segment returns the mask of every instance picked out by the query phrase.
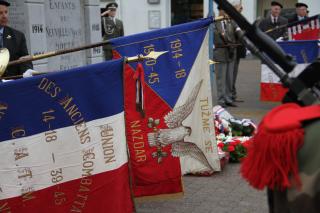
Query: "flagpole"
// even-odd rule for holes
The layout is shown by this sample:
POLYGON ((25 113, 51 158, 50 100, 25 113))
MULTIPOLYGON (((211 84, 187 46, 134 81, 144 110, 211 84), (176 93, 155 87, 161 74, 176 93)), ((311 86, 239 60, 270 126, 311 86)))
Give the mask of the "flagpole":
MULTIPOLYGON (((214 33, 213 22, 209 27, 209 47, 208 49, 209 53, 209 57, 212 61, 213 59, 213 51, 214 37, 214 33)), ((210 78, 211 88, 211 92, 212 98, 211 96, 212 102, 213 104, 214 102, 212 92, 213 90, 214 92, 214 76, 215 78, 214 69, 214 64, 211 64, 210 67, 210 78)), ((213 17, 214 19, 214 12, 213 7, 214 5, 213 0, 209 0, 208 5, 209 6, 208 11, 208 17, 213 17)))
MULTIPOLYGON (((143 61, 147 59, 156 59, 162 55, 168 52, 168 51, 152 51, 147 55, 138 54, 137 56, 129 57, 125 57, 124 62, 127 63, 131 63, 143 61)), ((0 80, 11 80, 21 78, 24 76, 22 75, 17 75, 13 76, 5 77, 0 77, 0 80)), ((34 71, 32 74, 32 76, 47 74, 52 73, 54 72, 40 72, 34 71)))
POLYGON ((33 61, 51 57, 64 54, 75 52, 79 51, 93 48, 103 46, 111 43, 110 42, 109 40, 105 41, 104 41, 96 43, 73 48, 68 49, 58 50, 37 55, 27 56, 26 56, 21 59, 16 60, 14 61, 10 61, 8 64, 8 66, 16 65, 19 64, 33 61))

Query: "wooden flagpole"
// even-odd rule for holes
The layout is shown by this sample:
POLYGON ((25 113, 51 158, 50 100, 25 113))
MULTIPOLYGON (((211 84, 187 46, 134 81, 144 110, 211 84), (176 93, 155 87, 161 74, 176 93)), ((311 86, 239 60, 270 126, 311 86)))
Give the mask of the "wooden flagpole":
MULTIPOLYGON (((18 64, 41 59, 72 52, 78 51, 95 47, 100 46, 106 44, 106 42, 101 42, 94 44, 80 47, 71 49, 64 50, 48 53, 42 54, 38 56, 30 56, 30 58, 25 58, 10 62, 9 62, 8 66, 11 65, 16 65, 18 64)), ((125 59, 125 63, 130 63, 142 61, 146 59, 156 59, 163 54, 167 53, 169 51, 165 51, 159 52, 152 51, 147 55, 145 56, 141 54, 131 57, 126 57, 125 59)), ((24 76, 22 75, 17 75, 13 76, 5 77, 0 77, 0 80, 8 80, 21 78, 24 76)), ((32 73, 33 76, 51 73, 53 72, 36 72, 32 73)))

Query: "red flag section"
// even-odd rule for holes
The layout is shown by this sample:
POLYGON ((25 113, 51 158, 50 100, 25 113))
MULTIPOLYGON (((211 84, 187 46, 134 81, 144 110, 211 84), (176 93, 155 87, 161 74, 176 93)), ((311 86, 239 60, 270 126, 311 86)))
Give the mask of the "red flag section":
POLYGON ((309 20, 303 20, 293 24, 292 26, 288 27, 288 34, 289 40, 315 40, 320 39, 320 24, 319 15, 314 16, 307 19, 309 20))
MULTIPOLYGON (((142 115, 136 107, 136 99, 137 91, 136 82, 134 78, 134 70, 128 65, 125 66, 125 107, 126 129, 127 142, 129 146, 132 170, 133 185, 134 195, 137 197, 181 193, 183 190, 181 178, 181 171, 179 158, 171 157, 171 145, 164 147, 159 146, 155 147, 150 147, 148 143, 148 138, 147 134, 154 131, 158 128, 168 128, 162 118, 172 109, 146 84, 144 86, 143 99, 145 103, 145 117, 142 117, 142 115)), ((138 66, 138 69, 143 69, 143 66, 138 66)))
POLYGON ((128 173, 128 165, 126 164, 118 169, 111 171, 70 181, 37 191, 27 190, 25 192, 22 196, 3 200, 0 200, 0 212, 21 212, 25 213, 32 212, 38 212, 35 210, 45 210, 49 213, 53 212, 57 213, 61 212, 93 212, 98 213, 102 212, 119 213, 129 213, 133 212, 133 207, 130 195, 128 173))

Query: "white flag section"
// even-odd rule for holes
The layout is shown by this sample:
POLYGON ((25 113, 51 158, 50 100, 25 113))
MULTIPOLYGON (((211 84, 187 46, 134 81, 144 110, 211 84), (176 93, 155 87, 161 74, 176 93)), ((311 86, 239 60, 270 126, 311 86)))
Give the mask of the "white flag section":
POLYGON ((112 212, 127 213, 132 212, 133 206, 130 193, 127 148, 126 144, 123 96, 123 60, 117 60, 67 71, 0 84, 0 199, 0 212, 112 212))
MULTIPOLYGON (((261 66, 261 83, 270 84, 278 84, 280 87, 282 84, 279 78, 267 65, 263 64, 261 66)), ((292 72, 289 73, 289 76, 292 77, 296 77, 310 64, 297 64, 297 65, 292 72)))
MULTIPOLYGON (((126 154, 126 150, 124 126, 124 114, 122 113, 110 117, 87 122, 87 132, 90 137, 91 143, 81 144, 81 140, 76 129, 78 127, 71 126, 53 130, 31 136, 0 142, 0 165, 2 165, 1 173, 2 192, 0 195, 0 199, 10 198, 20 196, 22 191, 30 192, 30 190, 37 191, 60 184, 86 177, 86 181, 91 182, 90 176, 117 169, 126 164, 128 160, 126 154), (21 188, 19 183, 24 184, 21 188)), ((45 123, 49 126, 51 122, 55 122, 55 111, 51 110, 45 113, 43 119, 47 116, 47 119, 52 118, 45 123)))
POLYGON ((212 110, 211 86, 210 81, 210 69, 207 62, 209 57, 208 54, 208 32, 204 39, 184 87, 176 104, 174 109, 184 104, 192 93, 192 91, 201 81, 201 85, 197 96, 194 107, 190 115, 184 120, 183 125, 191 127, 192 134, 185 137, 185 141, 191 142, 197 145, 203 153, 207 161, 201 157, 201 153, 199 153, 198 160, 194 160, 194 157, 188 156, 188 155, 180 157, 182 174, 209 174, 213 171, 219 171, 221 170, 215 138, 212 110), (211 171, 207 168, 211 168, 211 171), (200 122, 193 122, 198 121, 200 122))

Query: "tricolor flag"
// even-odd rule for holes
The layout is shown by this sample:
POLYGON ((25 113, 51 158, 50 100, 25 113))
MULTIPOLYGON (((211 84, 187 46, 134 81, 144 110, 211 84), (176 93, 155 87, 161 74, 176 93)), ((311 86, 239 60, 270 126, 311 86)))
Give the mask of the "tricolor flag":
POLYGON ((189 23, 121 38, 113 40, 114 53, 116 57, 135 55, 142 53, 146 55, 152 51, 169 51, 157 59, 150 59, 143 62, 142 66, 132 64, 126 66, 125 89, 125 106, 127 138, 130 153, 133 175, 133 189, 136 197, 171 194, 179 193, 183 191, 181 175, 188 174, 210 175, 215 171, 220 171, 220 164, 214 134, 212 107, 212 100, 208 59, 208 27, 213 19, 204 19, 189 23))
POLYGON ((288 36, 289 40, 315 40, 320 39, 320 15, 316 15, 309 18, 289 24, 288 28, 288 36))
POLYGON ((115 212, 128 213, 133 211, 133 206, 130 194, 127 149, 126 145, 123 96, 123 60, 116 61, 79 68, 68 71, 9 82, 0 84, 0 212, 115 212))
MULTIPOLYGON (((311 63, 318 57, 319 53, 319 48, 317 40, 311 40, 309 41, 297 41, 279 42, 280 47, 288 54, 292 55, 295 59, 298 64, 295 68, 289 75, 291 77, 296 77, 311 63)), ((287 89, 283 87, 281 83, 279 78, 269 69, 269 67, 262 63, 261 68, 261 81, 260 90, 261 88, 260 99, 263 101, 281 101, 287 91, 287 89)))

